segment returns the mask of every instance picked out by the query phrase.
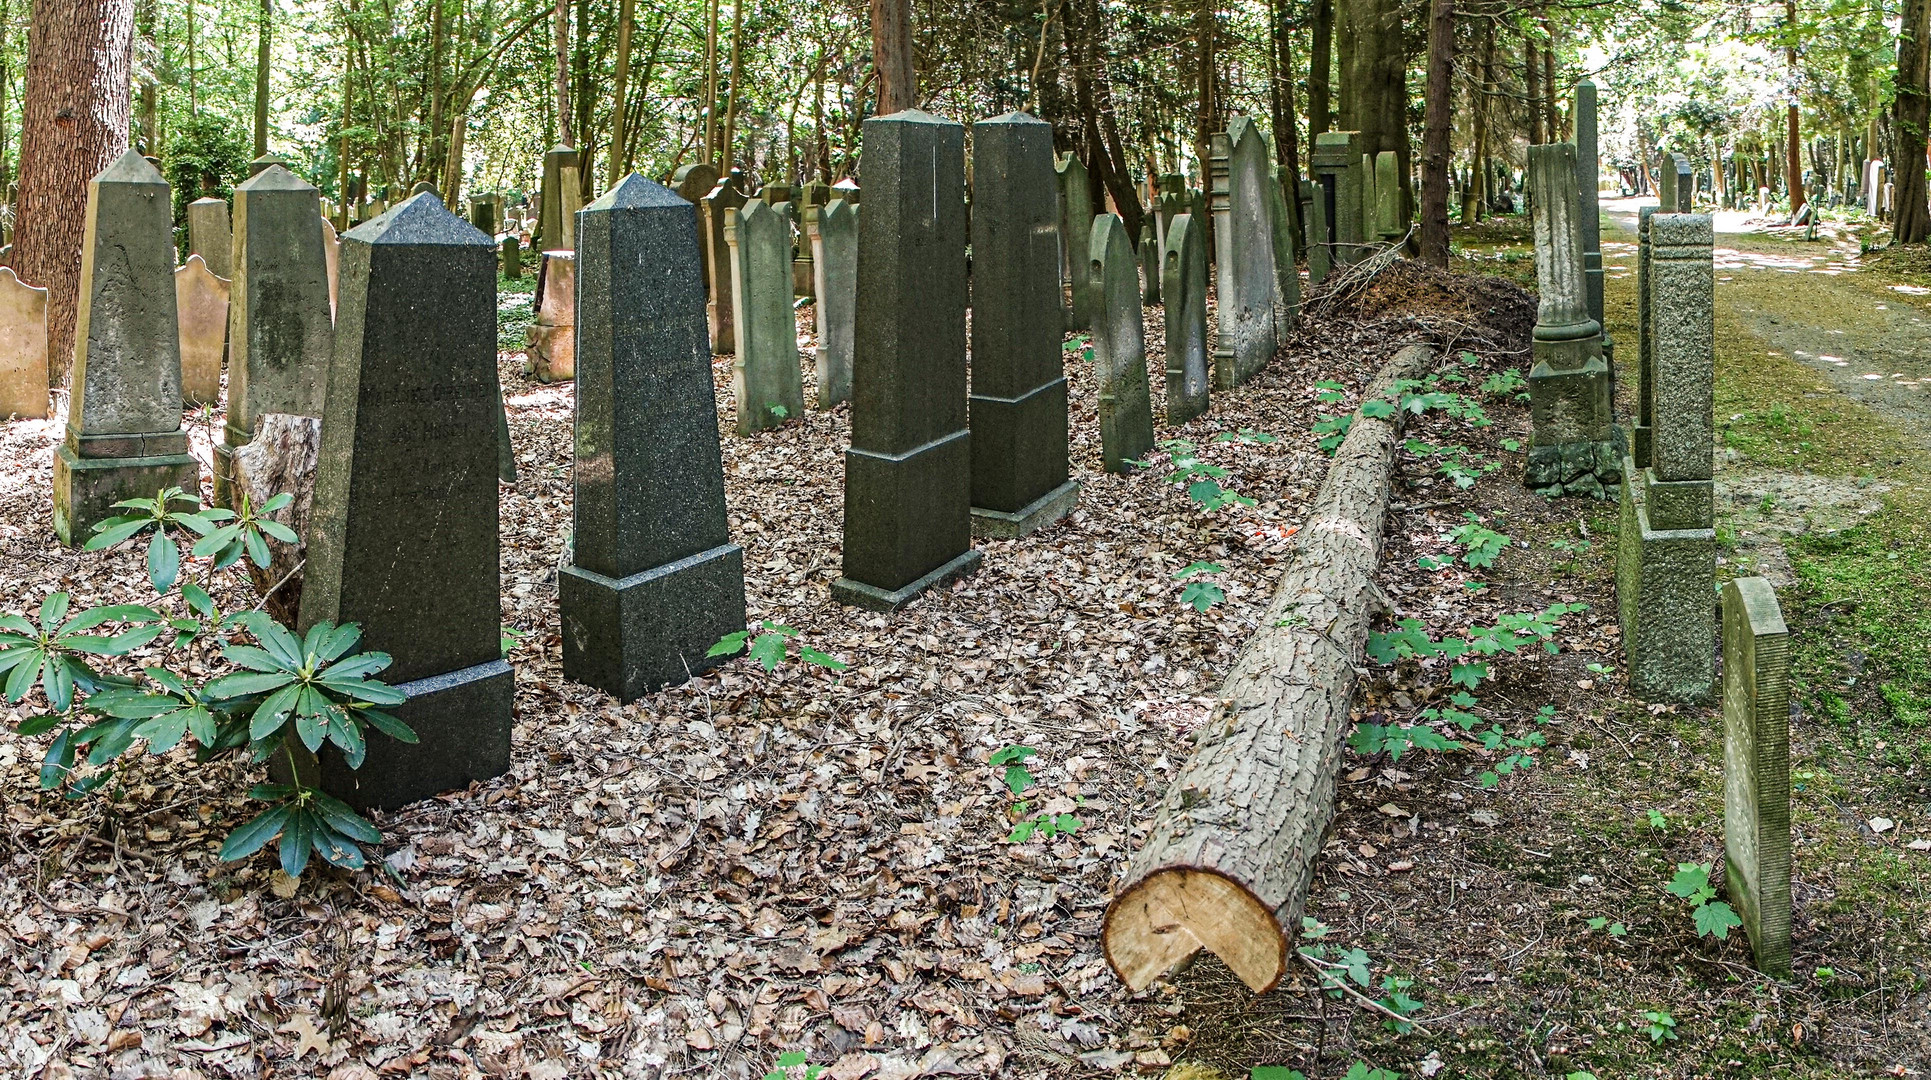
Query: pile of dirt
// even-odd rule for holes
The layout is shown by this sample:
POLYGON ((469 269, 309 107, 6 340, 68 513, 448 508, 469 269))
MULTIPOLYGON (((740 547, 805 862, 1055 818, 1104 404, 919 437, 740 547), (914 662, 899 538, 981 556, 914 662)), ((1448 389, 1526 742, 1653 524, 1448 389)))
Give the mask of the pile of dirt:
POLYGON ((1536 316, 1537 301, 1534 295, 1512 283, 1496 277, 1450 271, 1412 260, 1401 258, 1379 273, 1364 291, 1350 301, 1343 310, 1359 319, 1396 313, 1421 320, 1460 322, 1504 347, 1527 349, 1536 316))

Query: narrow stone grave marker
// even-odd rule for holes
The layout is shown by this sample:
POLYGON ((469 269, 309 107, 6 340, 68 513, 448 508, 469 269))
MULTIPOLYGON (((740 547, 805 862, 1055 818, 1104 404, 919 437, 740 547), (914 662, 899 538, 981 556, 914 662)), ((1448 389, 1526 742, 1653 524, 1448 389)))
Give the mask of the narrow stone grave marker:
POLYGON ((1792 848, 1790 825, 1788 632, 1773 586, 1763 577, 1732 579, 1723 588, 1723 682, 1726 891, 1741 917, 1760 970, 1778 978, 1791 974, 1792 848))
POLYGON ((586 208, 579 220, 578 340, 572 564, 560 574, 564 673, 626 701, 709 670, 723 661, 705 654, 719 639, 746 626, 742 549, 729 541, 723 474, 705 318, 696 208, 670 190, 632 174, 586 208))
POLYGON ((738 210, 727 211, 726 240, 731 257, 737 349, 732 368, 737 433, 747 436, 800 417, 803 407, 802 377, 798 357, 796 319, 792 303, 789 227, 782 213, 765 202, 752 200, 738 210))
POLYGON ((734 171, 721 180, 703 200, 702 227, 708 237, 707 253, 710 260, 707 278, 712 285, 707 306, 711 344, 714 353, 728 355, 736 352, 736 326, 733 257, 727 237, 727 224, 733 213, 746 205, 747 198, 740 185, 738 173, 734 171))
POLYGON ((174 273, 182 368, 182 391, 185 404, 220 406, 221 379, 230 303, 230 283, 212 273, 199 255, 192 255, 174 273))
POLYGON ((519 280, 522 276, 522 250, 519 236, 509 235, 504 237, 501 243, 501 275, 508 280, 519 280))
POLYGON ((1143 303, 1149 306, 1161 304, 1161 270, 1160 243, 1155 233, 1154 222, 1150 220, 1142 225, 1138 248, 1141 270, 1143 303))
POLYGON ((1366 235, 1363 213, 1363 174, 1360 168, 1359 133, 1351 131, 1328 131, 1315 136, 1310 167, 1319 186, 1317 216, 1326 226, 1319 234, 1327 238, 1327 250, 1322 257, 1325 268, 1344 266, 1359 260, 1366 235))
POLYGON ((545 252, 537 280, 535 317, 526 331, 527 349, 527 373, 543 384, 569 380, 574 378, 576 345, 577 256, 575 251, 545 252))
POLYGON ((1607 366, 1601 355, 1601 325, 1590 314, 1585 280, 1574 146, 1562 143, 1533 146, 1529 149, 1539 301, 1537 321, 1533 331, 1533 365, 1528 378, 1533 429, 1524 483, 1545 496, 1577 495, 1604 499, 1621 477, 1621 450, 1614 422, 1607 366))
POLYGON ((1251 379, 1273 356, 1277 342, 1275 315, 1276 279, 1272 214, 1266 188, 1272 181, 1266 141, 1246 117, 1232 117, 1228 131, 1214 134, 1211 167, 1214 222, 1218 248, 1216 298, 1219 329, 1214 356, 1214 384, 1217 389, 1230 389, 1251 379))
POLYGON ((394 663, 380 676, 409 696, 395 712, 421 740, 409 746, 370 730, 367 761, 350 771, 337 754, 325 752, 321 764, 322 787, 359 808, 392 808, 503 773, 509 766, 514 675, 502 656, 498 525, 499 385, 496 362, 495 251, 490 239, 430 196, 420 194, 344 236, 341 331, 329 373, 299 625, 304 629, 320 621, 361 624, 363 649, 390 653, 394 663))
POLYGON ((1103 469, 1121 474, 1155 445, 1146 362, 1143 310, 1138 297, 1137 270, 1125 229, 1116 215, 1107 214, 1096 217, 1091 247, 1092 274, 1099 287, 1100 302, 1093 328, 1094 359, 1098 386, 1103 469))
POLYGON ((815 352, 818 409, 825 410, 851 398, 853 340, 857 277, 857 207, 839 197, 823 207, 808 207, 806 222, 809 243, 813 251, 815 321, 817 337, 815 352))
POLYGON ((1068 153, 1056 162, 1062 261, 1069 292, 1066 321, 1066 329, 1078 331, 1090 328, 1096 299, 1085 256, 1089 248, 1094 209, 1088 172, 1077 155, 1068 153))
POLYGON ((578 152, 569 146, 559 144, 545 154, 539 199, 539 211, 536 237, 545 249, 561 249, 567 246, 561 242, 568 226, 563 220, 564 215, 563 190, 565 186, 563 171, 567 168, 574 172, 579 162, 578 152))
POLYGON ((11 267, 0 266, 0 418, 42 419, 48 415, 48 377, 47 290, 20 282, 11 267))
POLYGON ((186 209, 189 254, 200 255, 211 272, 221 278, 231 278, 231 230, 229 206, 226 200, 211 195, 192 201, 186 209))
POLYGON ((1206 303, 1207 275, 1203 242, 1191 214, 1180 214, 1169 224, 1169 243, 1163 270, 1163 286, 1165 291, 1166 395, 1166 425, 1175 427, 1206 412, 1210 404, 1206 303))

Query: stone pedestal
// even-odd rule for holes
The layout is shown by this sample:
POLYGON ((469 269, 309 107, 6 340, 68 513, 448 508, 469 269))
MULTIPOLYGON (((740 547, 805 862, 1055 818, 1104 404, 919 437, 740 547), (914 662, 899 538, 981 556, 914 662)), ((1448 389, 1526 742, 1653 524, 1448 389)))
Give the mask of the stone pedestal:
POLYGON ((565 675, 628 701, 710 669, 722 661, 705 654, 719 639, 746 626, 742 550, 729 541, 694 206, 667 189, 632 174, 585 210, 580 219, 579 354, 575 440, 572 564, 559 577, 565 675))
POLYGON ((187 451, 187 436, 181 425, 182 404, 179 329, 171 278, 174 256, 167 183, 141 155, 130 150, 91 180, 82 241, 78 291, 79 315, 67 433, 55 456, 53 475, 54 530, 61 542, 78 547, 91 536, 94 525, 119 513, 112 504, 125 499, 150 498, 170 486, 199 495, 199 465, 187 451))
POLYGON ((1622 477, 1622 439, 1615 427, 1609 370, 1602 354, 1601 325, 1590 313, 1585 277, 1575 147, 1562 142, 1529 148, 1539 296, 1538 319, 1533 331, 1533 365, 1528 378, 1533 428, 1524 480, 1528 487, 1546 496, 1609 497, 1622 477))
POLYGON ((1163 284, 1167 300, 1164 311, 1166 359, 1166 425, 1172 428, 1206 412, 1210 405, 1210 379, 1207 338, 1206 297, 1207 275, 1204 244, 1192 215, 1180 214, 1169 226, 1169 242, 1163 270, 1163 284))
POLYGON ((406 746, 370 730, 367 763, 351 771, 332 750, 322 755, 322 786, 355 807, 392 808, 500 774, 509 767, 514 673, 502 659, 498 529, 499 387, 496 362, 496 267, 493 241, 428 195, 417 195, 343 237, 340 331, 330 366, 299 624, 304 629, 320 621, 361 624, 363 649, 390 653, 394 663, 382 676, 409 696, 394 712, 418 734, 420 743, 406 746))
POLYGON ((975 203, 971 227, 972 251, 971 394, 970 398, 972 527, 975 536, 1022 537, 1063 517, 1077 502, 1078 484, 1069 478, 1067 400, 1059 290, 1060 256, 1053 203, 1055 184, 1051 126, 1027 115, 1016 113, 980 121, 974 127, 973 167, 975 203))
POLYGON ((916 109, 864 121, 866 205, 859 222, 861 259, 857 297, 851 446, 846 456, 843 574, 831 587, 835 600, 876 610, 893 611, 933 585, 976 570, 982 555, 971 546, 971 435, 967 428, 965 227, 963 128, 916 109))
POLYGON ((851 397, 852 359, 857 272, 857 206, 836 198, 824 207, 807 207, 806 215, 807 240, 813 251, 814 297, 817 342, 815 354, 818 409, 827 410, 851 397))
POLYGON ((1656 529, 1651 521, 1647 497, 1648 476, 1626 460, 1618 543, 1617 588, 1619 613, 1632 692, 1641 700, 1703 704, 1712 700, 1714 687, 1715 601, 1713 585, 1716 570, 1714 529, 1656 529))
POLYGON ((544 384, 572 380, 576 369, 576 251, 549 251, 544 254, 537 284, 535 318, 526 332, 528 345, 526 373, 544 384))
POLYGON ((1760 971, 1778 978, 1789 977, 1791 964, 1792 868, 1789 757, 1789 636, 1774 589, 1765 578, 1735 578, 1723 587, 1723 683, 1726 894, 1741 918, 1760 971))

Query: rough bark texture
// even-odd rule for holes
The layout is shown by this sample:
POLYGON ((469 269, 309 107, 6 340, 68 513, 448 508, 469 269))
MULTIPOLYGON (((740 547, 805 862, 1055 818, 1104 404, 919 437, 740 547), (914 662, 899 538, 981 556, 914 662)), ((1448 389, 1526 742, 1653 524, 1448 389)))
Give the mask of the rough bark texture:
POLYGON ((1413 218, 1414 200, 1411 179, 1411 146, 1408 134, 1407 58, 1401 0, 1342 0, 1337 7, 1337 31, 1342 49, 1342 84, 1339 130, 1358 130, 1360 151, 1371 158, 1382 152, 1396 152, 1401 192, 1398 205, 1403 227, 1413 218))
POLYGON ((247 558, 243 560, 258 591, 276 590, 266 598, 265 608, 277 621, 294 628, 302 590, 302 567, 320 445, 321 419, 273 412, 263 416, 255 440, 237 448, 233 456, 237 486, 247 493, 251 506, 259 507, 281 492, 294 495, 294 502, 271 517, 292 529, 304 542, 293 546, 270 541, 271 562, 263 569, 247 558))
MULTIPOLYGON (((918 106, 918 92, 911 34, 909 0, 870 0, 874 68, 878 83, 877 115, 888 115, 918 106)), ((733 65, 734 81, 738 69, 733 65)))
MULTIPOLYGON (((1374 583, 1401 417, 1354 418, 1301 531, 1299 547, 1253 640, 1245 648, 1222 686, 1216 708, 1197 737, 1198 749, 1173 782, 1157 812, 1146 843, 1124 870, 1125 884, 1106 912, 1102 941, 1110 964, 1128 988, 1139 990, 1203 947, 1215 953, 1253 990, 1264 993, 1281 979, 1332 805, 1358 665, 1362 663, 1375 589, 1374 583)), ((1380 397, 1396 380, 1422 378, 1437 359, 1433 347, 1404 347, 1379 373, 1366 398, 1380 397)))
POLYGON ((1428 44, 1423 142, 1420 259, 1443 269, 1448 268, 1450 251, 1448 215, 1450 141, 1452 122, 1452 71, 1454 59, 1454 0, 1432 0, 1428 44))
POLYGON ((1927 119, 1931 119, 1931 97, 1927 97, 1928 54, 1931 50, 1931 0, 1907 0, 1899 33, 1894 114, 1894 242, 1921 245, 1931 234, 1931 207, 1927 201, 1925 169, 1927 119))
POLYGON ((88 180, 128 149, 132 106, 133 0, 35 0, 32 8, 23 114, 19 203, 13 264, 23 281, 48 288, 49 385, 60 386, 72 362, 88 180))

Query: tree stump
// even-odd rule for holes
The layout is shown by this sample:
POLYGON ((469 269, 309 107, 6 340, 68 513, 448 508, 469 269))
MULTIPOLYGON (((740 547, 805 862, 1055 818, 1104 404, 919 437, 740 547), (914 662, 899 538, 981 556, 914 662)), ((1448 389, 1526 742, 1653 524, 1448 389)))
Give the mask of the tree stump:
MULTIPOLYGON (((1358 666, 1363 662, 1371 611, 1380 595, 1374 581, 1402 414, 1398 408, 1387 418, 1354 417, 1299 535, 1298 549, 1257 631, 1231 669, 1207 723, 1196 736, 1198 748, 1162 799, 1144 847, 1127 863, 1122 888, 1107 910, 1102 937, 1107 959, 1124 984, 1137 991, 1204 947, 1218 956, 1255 992, 1270 990, 1283 975, 1332 806, 1358 666)), ((1405 346, 1378 374, 1363 400, 1386 397, 1395 381, 1423 377, 1438 357, 1431 346, 1405 346)))
POLYGON ((292 529, 303 542, 293 546, 269 540, 270 564, 267 568, 258 567, 250 558, 243 561, 258 591, 265 595, 265 609, 280 622, 293 629, 299 609, 302 587, 302 568, 321 437, 321 419, 273 412, 262 417, 254 440, 236 449, 233 457, 237 487, 246 494, 251 505, 258 508, 279 493, 293 494, 293 502, 270 517, 292 529))

